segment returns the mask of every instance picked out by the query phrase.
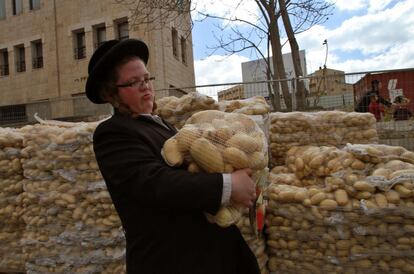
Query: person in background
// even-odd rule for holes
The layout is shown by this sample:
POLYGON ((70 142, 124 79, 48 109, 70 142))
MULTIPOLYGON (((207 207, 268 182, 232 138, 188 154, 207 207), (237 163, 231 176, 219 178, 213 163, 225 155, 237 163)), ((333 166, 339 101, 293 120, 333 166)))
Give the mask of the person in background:
POLYGON ((99 167, 125 232, 126 242, 126 260, 127 274, 260 274, 256 258, 244 240, 238 228, 234 225, 224 228, 208 222, 204 213, 216 214, 220 206, 231 202, 246 207, 252 206, 256 198, 255 187, 250 170, 241 170, 228 174, 190 173, 184 167, 176 168, 168 166, 162 158, 161 150, 165 141, 176 134, 176 129, 154 114, 156 108, 152 77, 146 67, 149 57, 149 50, 144 42, 134 39, 107 41, 96 50, 90 60, 88 67, 88 77, 85 90, 90 101, 97 104, 110 103, 114 109, 114 115, 97 126, 93 138, 93 147, 99 167))
POLYGON ((370 96, 370 103, 368 107, 369 112, 373 114, 375 117, 377 121, 381 121, 383 117, 384 113, 384 107, 380 103, 378 97, 375 93, 371 93, 370 96))
POLYGON ((406 120, 410 119, 412 116, 412 114, 410 110, 409 112, 408 105, 410 101, 407 97, 406 99, 405 97, 400 95, 395 98, 393 106, 394 111, 393 112, 393 118, 395 121, 406 120))
POLYGON ((371 97, 372 95, 376 95, 379 103, 387 107, 391 107, 392 103, 381 97, 379 91, 382 85, 378 80, 375 79, 371 81, 371 90, 366 93, 361 99, 357 105, 355 109, 356 112, 369 112, 369 106, 371 102, 371 97))

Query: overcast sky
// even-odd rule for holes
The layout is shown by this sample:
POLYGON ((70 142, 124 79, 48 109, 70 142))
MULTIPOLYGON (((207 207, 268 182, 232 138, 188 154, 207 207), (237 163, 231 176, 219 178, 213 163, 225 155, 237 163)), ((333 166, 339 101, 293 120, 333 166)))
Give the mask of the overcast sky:
MULTIPOLYGON (((410 68, 414 67, 414 0, 336 0, 333 14, 328 21, 309 30, 297 36, 300 49, 306 50, 307 72, 312 73, 324 64, 326 48, 322 43, 326 38, 328 42, 328 50, 327 67, 348 72, 410 68)), ((223 24, 210 20, 202 23, 196 23, 193 32, 193 37, 196 81, 196 85, 235 82, 241 81, 241 63, 257 58, 249 52, 243 52, 226 58, 223 52, 218 51, 213 54, 208 48, 215 45, 214 34, 220 33, 214 24, 223 24)), ((221 15, 228 14, 254 21, 257 5, 251 0, 244 0, 242 5, 237 8, 230 6, 240 0, 198 0, 196 8, 215 15, 221 15)), ((291 50, 287 46, 283 48, 283 53, 291 50)), ((195 13, 193 17, 197 19, 195 13)))

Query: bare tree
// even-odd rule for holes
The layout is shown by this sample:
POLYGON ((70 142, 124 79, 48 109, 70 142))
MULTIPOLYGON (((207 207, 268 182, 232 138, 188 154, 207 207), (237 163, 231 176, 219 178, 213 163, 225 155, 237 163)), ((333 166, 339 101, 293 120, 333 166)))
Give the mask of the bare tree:
POLYGON ((193 23, 190 16, 192 9, 191 0, 114 0, 115 3, 125 6, 131 13, 130 19, 131 17, 130 25, 134 28, 139 28, 145 32, 161 29, 172 22, 174 22, 174 27, 179 30, 186 36, 191 34, 193 23))
MULTIPOLYGON (((222 34, 228 25, 233 35, 223 34, 216 36, 217 45, 212 47, 213 52, 220 49, 224 50, 229 55, 248 50, 254 50, 257 56, 266 59, 263 54, 261 48, 265 42, 270 44, 273 56, 270 61, 266 60, 267 68, 267 76, 274 80, 279 80, 285 104, 288 110, 292 110, 292 103, 286 79, 287 78, 282 56, 282 47, 285 43, 282 44, 281 30, 285 30, 289 42, 292 50, 293 61, 296 77, 303 76, 299 55, 299 47, 295 37, 296 34, 303 32, 315 25, 326 21, 332 10, 333 4, 323 0, 254 0, 258 7, 260 12, 257 16, 257 22, 252 22, 236 17, 226 17, 214 16, 206 13, 198 12, 206 18, 214 18, 224 20, 228 22, 239 23, 243 25, 243 30, 236 24, 228 24, 224 27, 218 26, 222 34), (284 28, 280 29, 278 21, 282 16, 284 28), (250 28, 246 32, 246 27, 250 28)), ((274 84, 272 89, 269 89, 269 96, 272 100, 272 104, 275 110, 280 110, 280 103, 275 100, 280 97, 279 88, 279 84, 274 84)), ((305 108, 305 89, 303 82, 299 81, 296 85, 299 91, 297 96, 298 108, 305 108)), ((239 0, 237 6, 241 6, 243 2, 248 0, 239 0)))

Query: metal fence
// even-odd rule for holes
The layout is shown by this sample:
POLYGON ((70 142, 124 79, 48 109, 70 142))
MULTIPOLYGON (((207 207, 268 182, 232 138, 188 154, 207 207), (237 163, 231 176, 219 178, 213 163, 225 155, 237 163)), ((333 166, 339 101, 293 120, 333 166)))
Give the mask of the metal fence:
MULTIPOLYGON (((165 89, 155 91, 157 97, 172 96, 179 97, 194 91, 210 96, 218 100, 244 99, 254 96, 262 96, 266 98, 273 111, 316 111, 331 110, 354 111, 358 104, 365 103, 365 111, 378 111, 378 131, 384 144, 402 145, 410 149, 414 149, 414 121, 411 114, 414 113, 414 69, 363 72, 359 73, 344 73, 336 70, 322 69, 314 74, 306 77, 288 79, 273 81, 240 82, 165 89), (372 80, 377 80, 381 83, 376 96, 386 100, 387 105, 380 103, 377 109, 370 108, 371 102, 377 99, 370 97, 371 91, 371 84, 372 80), (396 116, 397 112, 406 114, 396 116)), ((94 105, 84 96, 73 96, 71 97, 51 99, 12 106, 0 106, 0 126, 19 126, 36 122, 33 116, 36 112, 42 119, 53 119, 69 121, 94 121, 110 115, 113 111, 110 105, 94 105)))

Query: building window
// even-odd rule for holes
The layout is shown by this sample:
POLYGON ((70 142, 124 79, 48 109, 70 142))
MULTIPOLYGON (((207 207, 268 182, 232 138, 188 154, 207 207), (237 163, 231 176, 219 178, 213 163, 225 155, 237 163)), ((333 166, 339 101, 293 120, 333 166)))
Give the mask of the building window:
POLYGON ((178 58, 178 33, 176 29, 174 28, 172 28, 172 45, 173 55, 178 58))
POLYGON ((30 10, 33 10, 40 9, 40 0, 29 0, 30 8, 30 10))
POLYGON ((183 12, 184 8, 184 0, 177 0, 177 7, 179 12, 183 12))
POLYGON ((4 49, 0 50, 0 76, 5 76, 9 75, 9 66, 8 53, 7 49, 4 49))
POLYGON ((5 0, 0 0, 0 20, 3 19, 7 18, 6 17, 5 2, 5 0))
POLYGON ((98 26, 94 27, 94 48, 96 49, 106 41, 106 28, 103 24, 103 26, 98 26))
POLYGON ((77 60, 86 58, 86 52, 85 37, 85 33, 83 29, 74 32, 74 58, 77 59, 77 60))
POLYGON ((13 105, 9 106, 4 106, 0 107, 0 122, 5 123, 19 122, 23 122, 27 121, 26 110, 26 105, 13 105))
POLYGON ((117 24, 118 38, 120 40, 128 39, 129 37, 128 22, 126 21, 117 24))
POLYGON ((183 37, 181 37, 181 52, 182 62, 185 64, 187 64, 187 52, 186 39, 183 37))
POLYGON ((35 69, 44 67, 43 66, 43 49, 41 40, 37 40, 39 41, 34 41, 31 43, 32 53, 32 67, 35 69))
POLYGON ((22 72, 26 71, 25 54, 25 50, 24 45, 20 45, 15 47, 15 53, 16 67, 16 71, 18 72, 22 72))
POLYGON ((23 11, 23 9, 22 0, 12 0, 12 3, 13 15, 17 15, 22 13, 23 11))

